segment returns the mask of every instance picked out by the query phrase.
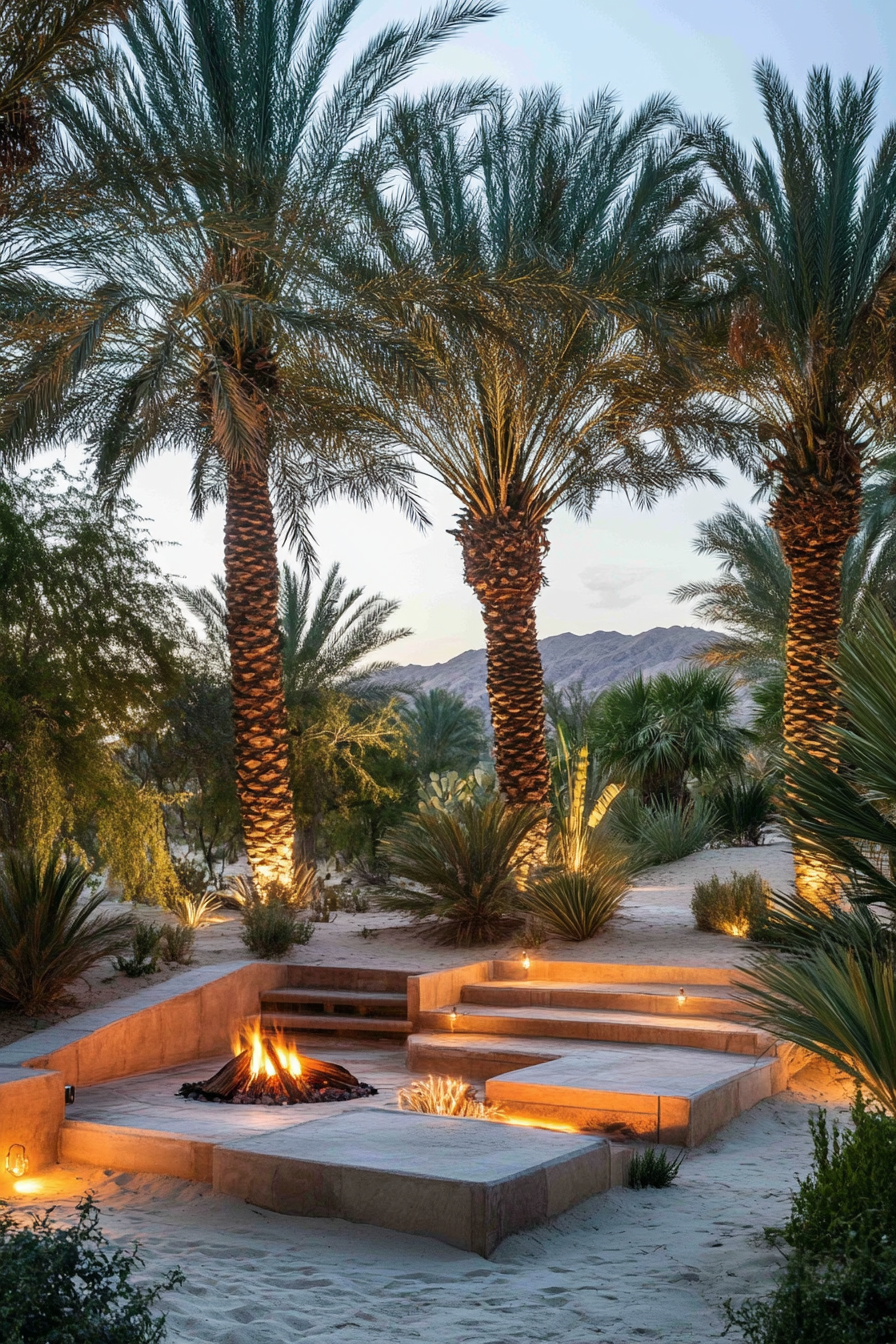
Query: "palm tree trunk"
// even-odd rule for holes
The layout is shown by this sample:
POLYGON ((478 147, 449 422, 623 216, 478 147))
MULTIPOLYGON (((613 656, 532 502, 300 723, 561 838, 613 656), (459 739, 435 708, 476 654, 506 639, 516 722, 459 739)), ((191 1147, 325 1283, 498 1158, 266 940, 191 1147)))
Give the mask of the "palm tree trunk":
POLYGON ((463 550, 465 580, 477 594, 484 613, 487 665, 487 687, 493 727, 496 771, 501 792, 510 805, 532 804, 546 806, 549 798, 550 766, 546 749, 543 672, 536 632, 535 601, 543 582, 542 558, 548 547, 544 524, 533 523, 508 508, 497 513, 478 518, 465 512, 455 533, 463 550))
POLYGON ((231 667, 237 786, 247 854, 255 877, 261 884, 292 881, 294 823, 278 611, 279 579, 275 528, 266 474, 253 467, 241 466, 228 468, 225 532, 225 569, 228 639, 231 667))
MULTIPOLYGON (((857 464, 852 472, 844 472, 838 489, 818 492, 782 490, 772 510, 771 521, 776 530, 791 573, 791 594, 787 628, 784 706, 784 751, 806 751, 836 769, 838 762, 835 744, 828 731, 838 715, 835 698, 836 681, 831 667, 837 657, 842 605, 841 572, 846 546, 859 527, 860 478, 857 464)), ((831 894, 830 885, 816 863, 795 845, 796 887, 801 894, 817 901, 831 894)))

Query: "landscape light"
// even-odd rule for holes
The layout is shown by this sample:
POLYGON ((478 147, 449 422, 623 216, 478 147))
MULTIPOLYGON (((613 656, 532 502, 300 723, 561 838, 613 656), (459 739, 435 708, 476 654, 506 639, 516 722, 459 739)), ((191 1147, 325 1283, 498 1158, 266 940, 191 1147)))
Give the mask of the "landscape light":
POLYGON ((22 1177, 27 1173, 29 1164, 25 1148, 22 1144, 14 1144, 9 1147, 6 1159, 6 1172, 15 1177, 22 1177))
POLYGON ((455 1028, 457 1017, 457 1012, 456 1007, 453 1007, 450 1014, 450 1025, 452 1032, 455 1028))
POLYGON ((680 1006, 684 1006, 687 1001, 687 997, 685 993, 683 986, 679 991, 677 997, 677 1001, 680 1006))
POLYGON ((530 967, 530 959, 528 951, 524 951, 522 958, 522 966, 524 971, 528 972, 530 967))

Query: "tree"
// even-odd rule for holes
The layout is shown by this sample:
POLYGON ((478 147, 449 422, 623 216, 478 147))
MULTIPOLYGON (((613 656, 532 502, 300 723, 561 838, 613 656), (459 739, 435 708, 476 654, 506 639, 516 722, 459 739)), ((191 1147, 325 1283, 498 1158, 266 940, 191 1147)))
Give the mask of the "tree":
POLYGON ((703 128, 697 139, 728 197, 720 206, 728 223, 718 261, 737 293, 728 324, 728 360, 719 364, 720 386, 754 415, 763 447, 754 468, 773 494, 770 518, 792 577, 787 629, 783 736, 789 751, 807 750, 828 760, 833 741, 824 730, 834 717, 834 671, 841 620, 841 570, 847 546, 860 527, 862 456, 878 435, 888 396, 896 275, 892 262, 896 211, 896 125, 885 128, 874 157, 868 158, 879 79, 870 73, 859 87, 848 77, 835 87, 827 68, 810 72, 803 108, 774 66, 764 61, 755 76, 775 149, 771 154, 757 142, 751 159, 717 123, 703 128))
POLYGON ((526 95, 515 106, 508 95, 495 94, 468 131, 450 123, 457 96, 450 89, 417 102, 399 101, 376 149, 360 153, 357 173, 372 235, 370 270, 422 268, 428 275, 467 283, 467 307, 434 305, 406 310, 407 333, 429 357, 438 376, 401 401, 383 391, 383 418, 429 473, 446 485, 460 505, 456 535, 462 549, 465 579, 480 600, 485 626, 488 689, 499 783, 508 803, 547 805, 550 782, 534 604, 543 582, 548 516, 563 505, 586 518, 601 492, 622 488, 643 506, 689 480, 711 478, 706 454, 738 439, 739 425, 725 420, 717 403, 693 394, 679 339, 703 245, 693 160, 667 129, 676 112, 671 99, 655 97, 625 122, 612 96, 599 95, 571 114, 552 90, 526 95))
POLYGON ((445 774, 453 770, 463 776, 468 775, 478 763, 485 749, 482 713, 478 708, 468 706, 462 697, 440 688, 415 694, 411 702, 402 708, 401 715, 407 736, 410 753, 418 776, 426 780, 431 773, 445 774))
POLYGON ((687 778, 701 777, 739 770, 747 734, 731 722, 736 700, 729 677, 703 668, 684 667, 672 673, 663 673, 645 680, 641 674, 607 688, 596 702, 590 725, 590 742, 601 770, 611 778, 639 787, 645 802, 681 806, 687 799, 687 778))
POLYGON ((339 189, 347 146, 355 145, 395 85, 441 40, 493 12, 485 0, 457 0, 412 23, 394 23, 372 39, 334 82, 333 60, 361 0, 346 0, 316 9, 311 0, 146 0, 120 27, 121 49, 110 52, 100 76, 81 79, 78 94, 56 94, 53 108, 65 124, 73 172, 91 206, 90 227, 61 213, 43 221, 44 237, 68 258, 80 258, 89 282, 80 295, 80 321, 34 343, 4 408, 6 449, 87 429, 103 489, 112 496, 147 455, 175 446, 194 453, 193 501, 198 513, 210 497, 225 502, 225 572, 237 783, 247 853, 259 880, 291 881, 294 829, 278 612, 277 520, 285 542, 308 545, 308 509, 337 490, 363 501, 377 488, 415 510, 402 484, 402 453, 370 453, 377 436, 352 411, 350 352, 358 341, 394 371, 397 358, 327 260, 326 240, 347 230, 347 210, 339 189))

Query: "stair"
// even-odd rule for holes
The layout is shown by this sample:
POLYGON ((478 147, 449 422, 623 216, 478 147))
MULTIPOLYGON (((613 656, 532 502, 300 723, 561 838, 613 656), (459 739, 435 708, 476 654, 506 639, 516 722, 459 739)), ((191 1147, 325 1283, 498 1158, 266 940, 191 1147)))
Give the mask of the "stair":
POLYGON ((265 1028, 290 1033, 326 1032, 350 1035, 406 1037, 414 1028, 408 1014, 407 989, 408 972, 365 970, 343 967, 289 967, 290 983, 286 987, 262 992, 260 996, 261 1025, 265 1028))
POLYGON ((530 980, 525 981, 501 980, 464 985, 461 996, 461 1002, 498 1007, 523 1007, 580 1008, 668 1015, 674 1017, 721 1017, 736 1021, 742 1011, 737 1000, 730 996, 730 988, 726 985, 682 983, 559 983, 549 980, 530 980))

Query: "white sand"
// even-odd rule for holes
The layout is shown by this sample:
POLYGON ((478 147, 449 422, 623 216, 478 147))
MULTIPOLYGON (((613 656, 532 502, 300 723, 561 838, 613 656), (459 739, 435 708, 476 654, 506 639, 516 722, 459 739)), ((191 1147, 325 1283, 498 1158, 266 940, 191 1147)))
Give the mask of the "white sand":
MULTIPOLYGON (((152 1275, 178 1264, 187 1274, 187 1285, 164 1299, 172 1344, 289 1344, 300 1339, 394 1342, 417 1339, 439 1344, 532 1344, 561 1339, 566 1344, 632 1344, 639 1339, 660 1339, 665 1344, 701 1344, 718 1338, 725 1325, 723 1302, 769 1291, 780 1256, 763 1241, 762 1227, 783 1221, 795 1181, 809 1170, 811 1151, 807 1120, 819 1103, 842 1115, 849 1094, 825 1067, 815 1065, 798 1076, 788 1092, 762 1103, 687 1158, 675 1187, 665 1191, 618 1190, 588 1201, 539 1230, 507 1239, 490 1263, 432 1241, 336 1221, 288 1218, 215 1196, 205 1187, 164 1178, 62 1169, 37 1196, 16 1200, 22 1208, 56 1205, 61 1218, 69 1213, 80 1190, 94 1189, 103 1211, 103 1225, 116 1242, 141 1241, 152 1275)), ((736 940, 695 931, 688 906, 695 877, 757 868, 779 889, 792 881, 792 865, 786 845, 776 844, 753 849, 706 852, 647 874, 628 898, 624 911, 599 938, 582 945, 553 945, 539 954, 562 959, 700 965, 735 965, 745 950, 736 940)), ((467 961, 471 955, 431 947, 387 916, 341 914, 333 924, 318 926, 311 944, 294 952, 294 961, 427 969, 467 961), (375 930, 377 937, 359 938, 363 927, 375 930)), ((208 963, 239 951, 238 925, 232 920, 200 934, 200 961, 208 963)))

